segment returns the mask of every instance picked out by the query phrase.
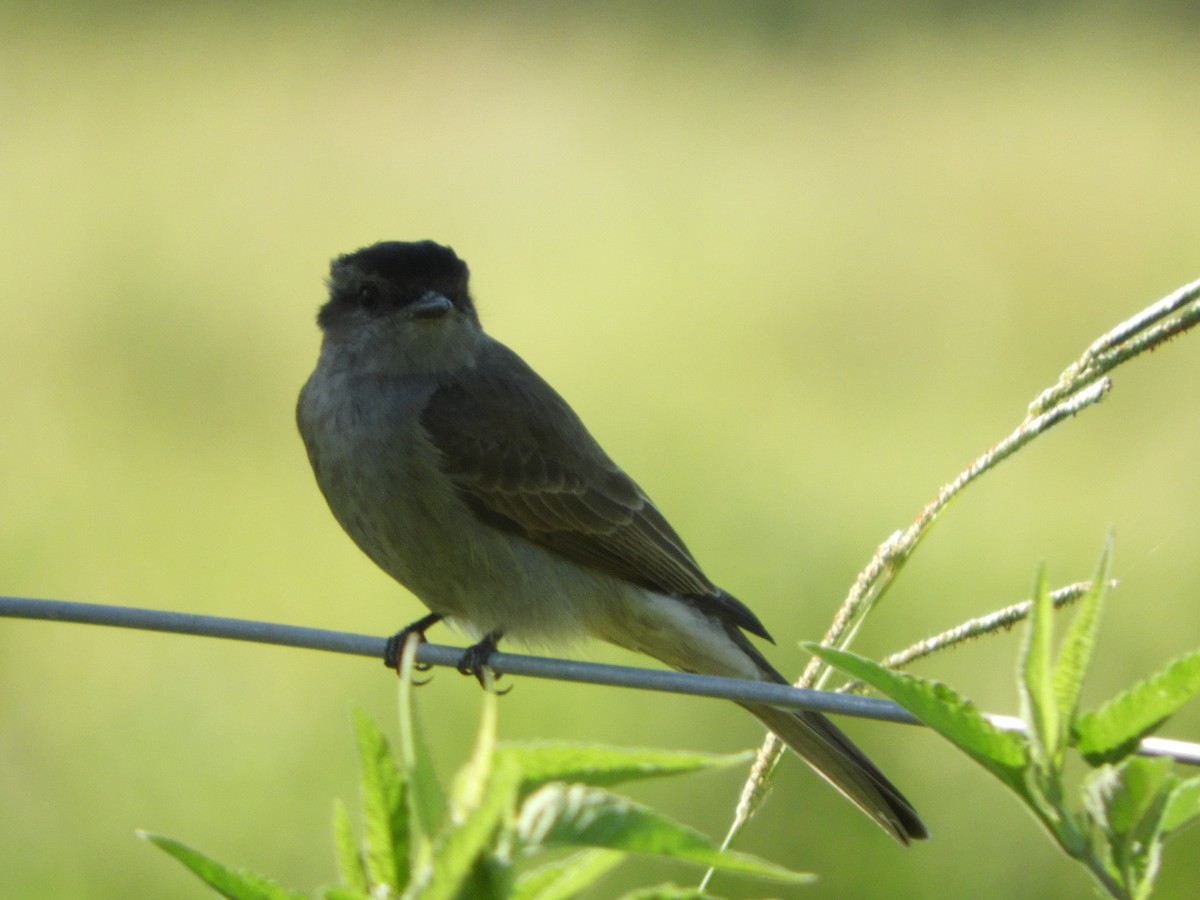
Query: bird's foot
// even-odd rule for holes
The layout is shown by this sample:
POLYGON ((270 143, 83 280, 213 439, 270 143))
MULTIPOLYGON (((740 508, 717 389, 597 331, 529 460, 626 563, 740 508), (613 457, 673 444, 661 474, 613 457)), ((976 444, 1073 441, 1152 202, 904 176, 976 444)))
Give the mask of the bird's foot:
MULTIPOLYGON (((406 643, 409 639, 414 637, 419 642, 425 641, 425 632, 444 618, 441 614, 431 613, 397 632, 388 639, 385 645, 384 661, 386 666, 399 671, 400 658, 406 643)), ((426 671, 431 667, 427 664, 415 663, 414 668, 418 671, 426 671)), ((418 685, 427 684, 426 680, 413 682, 418 685)))
POLYGON ((493 690, 499 695, 507 694, 511 690, 511 686, 504 690, 495 690, 494 683, 500 676, 489 666, 488 662, 493 653, 497 650, 497 644, 502 636, 502 632, 496 631, 485 636, 481 641, 465 650, 457 665, 458 670, 461 674, 474 676, 485 690, 493 690))

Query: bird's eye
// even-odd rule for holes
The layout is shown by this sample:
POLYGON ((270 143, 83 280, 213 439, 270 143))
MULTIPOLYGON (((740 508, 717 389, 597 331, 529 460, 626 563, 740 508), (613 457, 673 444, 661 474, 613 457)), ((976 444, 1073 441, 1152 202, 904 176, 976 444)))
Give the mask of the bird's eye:
POLYGON ((372 285, 363 285, 358 288, 357 297, 358 303, 361 308, 368 312, 374 311, 379 306, 379 293, 376 287, 372 285))

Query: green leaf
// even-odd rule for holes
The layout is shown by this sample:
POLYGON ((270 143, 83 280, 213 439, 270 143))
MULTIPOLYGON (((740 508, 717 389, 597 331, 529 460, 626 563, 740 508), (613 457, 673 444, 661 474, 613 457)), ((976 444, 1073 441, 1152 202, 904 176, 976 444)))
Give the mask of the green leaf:
POLYGON ((509 898, 514 878, 506 847, 493 847, 493 838, 501 818, 511 820, 516 801, 516 788, 509 789, 509 782, 519 785, 519 772, 502 763, 503 771, 499 773, 494 762, 497 721, 497 694, 489 687, 485 692, 481 719, 471 759, 457 773, 451 790, 448 817, 435 841, 430 860, 433 876, 424 880, 420 896, 442 896, 438 892, 471 900, 509 898))
POLYGON ((484 854, 494 850, 500 855, 508 852, 504 846, 494 847, 495 837, 502 824, 511 819, 520 783, 520 772, 510 760, 498 760, 491 769, 481 797, 481 804, 464 819, 449 822, 434 844, 428 864, 423 867, 403 896, 424 900, 453 900, 474 875, 477 862, 484 854))
POLYGON ((364 712, 355 708, 352 712, 360 758, 365 860, 365 868, 369 884, 390 886, 396 890, 407 881, 408 859, 407 807, 405 802, 406 786, 383 734, 364 712))
POLYGON ((399 685, 398 706, 400 725, 400 761, 406 789, 406 826, 408 881, 412 872, 427 865, 432 848, 433 837, 444 817, 446 804, 428 749, 424 742, 413 700, 413 672, 418 641, 408 640, 402 652, 399 668, 399 685))
POLYGON ((458 887, 454 895, 457 900, 507 900, 511 897, 514 880, 514 874, 511 862, 490 852, 486 851, 475 858, 468 876, 458 887))
POLYGON ((568 857, 528 871, 517 879, 511 900, 569 900, 593 884, 602 876, 624 860, 626 854, 616 851, 597 849, 589 849, 568 857))
POLYGON ((221 895, 232 900, 304 900, 305 895, 287 890, 267 878, 241 870, 233 870, 195 850, 169 837, 139 831, 138 836, 151 842, 176 859, 221 895))
POLYGON ((1054 669, 1053 682, 1060 722, 1070 724, 1075 720, 1083 680, 1094 648, 1102 604, 1110 582, 1112 569, 1112 537, 1111 532, 1106 541, 1090 588, 1080 602, 1078 611, 1064 638, 1054 669))
POLYGON ((1061 760, 1062 722, 1058 714, 1052 664, 1053 609, 1044 564, 1039 570, 1035 585, 1031 614, 1027 625, 1018 667, 1018 684, 1023 718, 1029 730, 1029 742, 1032 758, 1042 771, 1053 771, 1061 760))
POLYGON ((1093 766, 1122 759, 1135 751, 1141 739, 1154 731, 1200 691, 1200 650, 1175 660, 1164 669, 1122 693, 1095 712, 1081 714, 1075 723, 1074 734, 1079 751, 1093 766))
POLYGON ((1111 873, 1126 887, 1129 897, 1147 897, 1159 869, 1164 832, 1163 815, 1167 799, 1178 781, 1171 773, 1171 759, 1165 758, 1129 757, 1116 766, 1106 765, 1092 773, 1085 783, 1085 804, 1092 817, 1100 826, 1100 836, 1105 842, 1105 861, 1111 873))
POLYGON ((611 787, 628 782, 707 770, 727 768, 748 763, 753 757, 752 753, 721 755, 648 749, 626 749, 603 746, 558 743, 500 745, 496 753, 513 758, 523 773, 522 792, 529 793, 548 782, 559 781, 586 784, 597 787, 611 787))
POLYGON ((1025 745, 1020 735, 998 729, 987 720, 971 702, 946 685, 887 669, 876 662, 856 654, 806 642, 805 648, 851 676, 872 685, 950 741, 1024 798, 1030 799, 1023 773, 1027 762, 1025 745))
POLYGON ((1169 835, 1200 816, 1200 778, 1181 780, 1172 774, 1162 780, 1150 813, 1145 815, 1138 829, 1126 839, 1122 848, 1127 865, 1128 879, 1136 884, 1134 895, 1139 898, 1149 898, 1161 864, 1162 846, 1169 835))
POLYGON ((326 889, 323 896, 325 900, 374 900, 369 893, 343 886, 334 886, 326 889))
POLYGON ((458 772, 453 784, 450 797, 450 816, 452 821, 461 822, 470 816, 482 803, 489 786, 494 757, 497 722, 497 695, 490 691, 483 694, 484 700, 481 718, 471 759, 458 772))
POLYGON ((334 830, 335 850, 340 878, 346 887, 365 893, 369 891, 369 883, 358 848, 356 838, 346 809, 342 801, 336 801, 334 812, 334 830))
POLYGON ((636 889, 620 896, 619 900, 718 900, 714 896, 703 892, 696 888, 678 886, 672 883, 636 889))
POLYGON ((1171 790, 1164 807, 1161 827, 1164 834, 1173 832, 1189 824, 1200 817, 1200 777, 1193 778, 1179 781, 1171 790))
POLYGON ((815 876, 796 872, 747 854, 724 851, 705 835, 641 805, 601 789, 551 782, 530 795, 521 808, 515 824, 515 834, 526 850, 570 846, 583 846, 662 856, 734 872, 793 883, 809 882, 815 876))
POLYGON ((1089 778, 1087 784, 1088 809, 1104 828, 1116 835, 1126 835, 1138 826, 1155 803, 1160 791, 1171 777, 1171 760, 1167 758, 1149 758, 1136 756, 1126 759, 1116 766, 1104 766, 1089 778))

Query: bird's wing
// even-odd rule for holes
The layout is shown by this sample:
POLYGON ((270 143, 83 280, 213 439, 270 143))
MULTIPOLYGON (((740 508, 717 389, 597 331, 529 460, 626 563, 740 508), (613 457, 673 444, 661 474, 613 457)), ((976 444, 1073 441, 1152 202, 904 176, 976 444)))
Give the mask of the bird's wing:
POLYGON ((580 564, 681 599, 733 625, 770 640, 765 627, 747 607, 708 580, 681 539, 642 490, 603 451, 565 401, 518 356, 499 343, 488 342, 478 364, 434 391, 420 421, 441 456, 445 470, 473 511, 490 524, 516 534, 580 564))

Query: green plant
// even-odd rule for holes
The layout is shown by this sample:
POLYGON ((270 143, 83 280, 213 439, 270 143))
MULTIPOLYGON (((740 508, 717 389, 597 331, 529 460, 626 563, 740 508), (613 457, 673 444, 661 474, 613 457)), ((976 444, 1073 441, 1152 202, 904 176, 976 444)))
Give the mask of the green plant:
POLYGON ((1039 573, 1017 674, 1025 734, 999 729, 970 702, 948 686, 894 671, 856 654, 810 644, 812 652, 844 672, 867 683, 891 697, 998 778, 1020 798, 1066 854, 1086 867, 1106 894, 1116 898, 1149 898, 1159 869, 1164 839, 1200 816, 1200 777, 1183 779, 1171 772, 1171 759, 1136 756, 1140 740, 1158 728, 1200 689, 1200 651, 1180 658, 1095 711, 1079 712, 1080 690, 1091 654, 1111 571, 1111 538, 1104 550, 1099 568, 1054 659, 1052 652, 1052 603, 1044 570, 1039 573), (1088 768, 1081 784, 1072 791, 1065 776, 1067 747, 1076 749, 1088 768))
MULTIPOLYGON (((748 754, 728 756, 559 744, 496 744, 496 695, 486 692, 481 725, 471 759, 457 772, 450 792, 443 792, 422 742, 411 701, 410 677, 401 678, 401 743, 397 761, 379 729, 360 711, 353 713, 361 764, 362 842, 358 842, 344 804, 335 805, 334 830, 340 884, 323 889, 324 900, 378 900, 382 898, 559 900, 575 896, 631 854, 651 854, 745 875, 801 884, 814 878, 749 855, 723 850, 705 835, 609 790, 619 784, 746 763, 748 754)), ((224 896, 241 900, 282 900, 305 897, 258 875, 232 869, 169 837, 143 834, 224 896)), ((712 896, 695 889, 661 884, 624 895, 629 900, 696 900, 712 896)))

